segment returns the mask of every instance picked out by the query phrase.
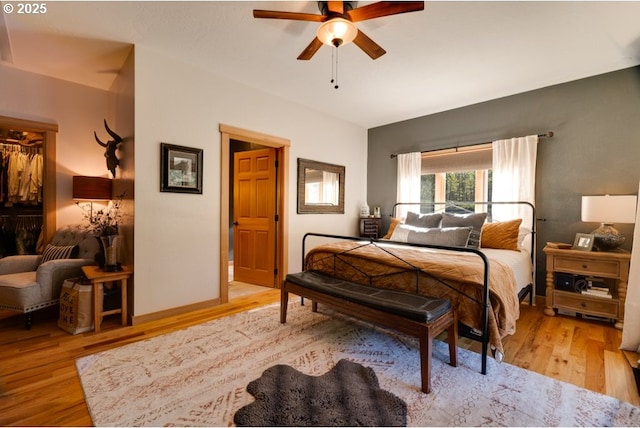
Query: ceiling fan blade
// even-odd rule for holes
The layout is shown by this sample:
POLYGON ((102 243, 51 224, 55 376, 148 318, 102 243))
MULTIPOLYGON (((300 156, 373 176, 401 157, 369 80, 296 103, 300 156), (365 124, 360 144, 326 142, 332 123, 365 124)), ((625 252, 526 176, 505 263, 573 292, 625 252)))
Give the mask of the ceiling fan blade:
POLYGON ((282 19, 304 21, 323 22, 328 18, 322 15, 304 13, 262 10, 253 10, 253 14, 254 18, 282 19))
POLYGON ((356 8, 347 12, 348 16, 351 18, 352 22, 357 22, 380 17, 392 15, 409 12, 419 11, 424 9, 424 2, 422 1, 409 2, 397 1, 383 1, 356 8))
POLYGON ((310 60, 323 44, 320 40, 316 37, 302 52, 297 58, 299 60, 310 60))
POLYGON ((344 14, 344 2, 342 1, 328 1, 328 10, 333 13, 340 14, 344 14))
POLYGON ((362 32, 359 30, 353 42, 355 44, 374 60, 378 58, 386 53, 386 51, 371 39, 362 32))

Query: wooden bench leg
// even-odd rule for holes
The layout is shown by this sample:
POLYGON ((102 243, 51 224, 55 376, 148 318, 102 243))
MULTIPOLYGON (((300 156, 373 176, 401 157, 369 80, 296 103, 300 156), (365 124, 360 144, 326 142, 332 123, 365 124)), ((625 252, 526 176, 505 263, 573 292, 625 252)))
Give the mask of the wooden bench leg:
POLYGON ((457 368, 457 345, 458 337, 457 322, 457 318, 454 311, 454 319, 452 323, 447 330, 447 341, 449 345, 450 361, 450 365, 457 368))
POLYGON ((286 291, 286 286, 287 285, 283 284, 281 290, 281 294, 280 315, 280 322, 282 323, 286 323, 287 310, 288 306, 288 291, 286 291))
MULTIPOLYGON (((431 385, 430 378, 432 361, 433 341, 433 337, 444 331, 443 326, 436 326, 434 331, 431 325, 427 325, 424 332, 419 336, 420 346, 420 356, 421 378, 422 392, 429 393, 431 389, 431 385)), ((449 316, 452 318, 446 327, 447 335, 447 341, 449 346, 450 360, 450 365, 457 367, 457 318, 454 312, 446 314, 442 317, 449 316)), ((435 322, 444 320, 441 317, 435 322)))
POLYGON ((431 364, 431 360, 433 340, 430 333, 428 328, 424 334, 420 335, 420 358, 421 374, 422 392, 429 393, 431 388, 430 380, 431 364))
POLYGON ((312 301, 312 312, 317 312, 318 310, 318 303, 316 301, 312 301))

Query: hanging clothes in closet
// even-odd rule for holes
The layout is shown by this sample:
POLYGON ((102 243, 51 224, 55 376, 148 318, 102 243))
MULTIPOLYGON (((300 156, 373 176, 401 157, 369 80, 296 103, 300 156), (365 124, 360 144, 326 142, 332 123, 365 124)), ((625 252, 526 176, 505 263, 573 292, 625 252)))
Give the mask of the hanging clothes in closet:
POLYGON ((12 141, 4 138, 0 145, 0 258, 9 255, 37 254, 36 246, 42 231, 42 217, 43 173, 44 161, 41 144, 26 144, 18 140, 12 141))
POLYGON ((2 154, 0 158, 0 171, 1 175, 0 184, 0 198, 5 207, 10 207, 16 204, 29 205, 38 205, 42 203, 43 169, 44 161, 41 148, 27 147, 11 144, 1 144, 0 147, 2 154))

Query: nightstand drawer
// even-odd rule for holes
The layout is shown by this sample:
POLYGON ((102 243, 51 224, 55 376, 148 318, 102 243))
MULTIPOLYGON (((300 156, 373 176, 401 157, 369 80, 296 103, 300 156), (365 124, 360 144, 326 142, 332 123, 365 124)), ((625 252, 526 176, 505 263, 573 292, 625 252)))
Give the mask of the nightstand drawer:
POLYGON ((554 307, 563 308, 574 312, 606 317, 613 318, 618 318, 619 303, 617 299, 610 299, 587 296, 577 293, 557 291, 554 291, 554 307))
POLYGON ((574 258, 555 257, 554 262, 554 270, 557 271, 604 276, 617 277, 620 275, 620 264, 615 261, 587 260, 582 260, 574 258))

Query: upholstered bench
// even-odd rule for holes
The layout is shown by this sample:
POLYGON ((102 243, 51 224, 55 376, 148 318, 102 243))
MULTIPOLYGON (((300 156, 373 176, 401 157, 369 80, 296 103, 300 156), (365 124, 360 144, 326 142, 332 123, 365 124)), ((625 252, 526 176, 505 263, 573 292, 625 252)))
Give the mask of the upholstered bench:
POLYGON ((317 271, 305 271, 287 275, 281 289, 281 303, 280 322, 285 323, 287 314, 288 294, 292 293, 312 300, 312 311, 317 312, 317 303, 323 303, 349 315, 366 321, 376 323, 419 338, 420 345, 422 391, 426 393, 431 392, 430 377, 432 346, 433 338, 446 330, 450 356, 450 364, 457 367, 457 327, 456 317, 449 300, 368 286, 339 279, 317 271))

